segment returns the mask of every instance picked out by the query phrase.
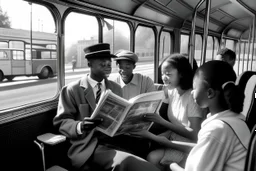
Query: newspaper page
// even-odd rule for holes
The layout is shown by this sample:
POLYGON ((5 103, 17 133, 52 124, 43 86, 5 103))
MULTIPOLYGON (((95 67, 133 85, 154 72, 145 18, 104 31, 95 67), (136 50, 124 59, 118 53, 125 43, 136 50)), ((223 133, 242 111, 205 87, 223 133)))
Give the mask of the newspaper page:
POLYGON ((104 94, 103 92, 97 106, 92 115, 91 118, 103 118, 103 122, 95 128, 105 134, 110 136, 112 137, 121 124, 123 120, 125 117, 125 112, 130 104, 127 100, 122 98, 115 94, 110 90, 106 90, 104 94))
POLYGON ((102 118, 103 122, 95 128, 98 130, 107 135, 112 137, 112 136, 121 134, 126 133, 130 130, 139 129, 149 129, 153 122, 147 122, 142 120, 143 114, 148 113, 157 113, 162 103, 162 98, 163 100, 164 95, 163 91, 158 91, 141 94, 129 100, 129 101, 115 94, 111 90, 107 90, 102 95, 99 101, 98 105, 90 118, 102 118), (120 126, 121 124, 121 128, 119 128, 120 126))
POLYGON ((115 135, 118 135, 128 133, 129 131, 144 130, 142 129, 148 130, 151 126, 153 124, 152 122, 148 122, 143 120, 143 115, 146 113, 153 113, 158 114, 158 111, 161 106, 163 98, 164 98, 164 92, 162 91, 157 91, 155 92, 145 93, 135 97, 135 98, 130 100, 130 101, 133 105, 129 108, 128 113, 126 117, 118 130, 115 135))

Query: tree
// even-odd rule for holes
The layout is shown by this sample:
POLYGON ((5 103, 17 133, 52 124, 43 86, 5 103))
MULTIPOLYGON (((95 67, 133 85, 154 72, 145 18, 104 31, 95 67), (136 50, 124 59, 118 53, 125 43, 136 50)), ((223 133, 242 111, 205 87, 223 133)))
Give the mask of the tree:
POLYGON ((0 27, 7 28, 11 28, 11 23, 9 19, 9 17, 5 11, 4 13, 1 7, 0 8, 0 27))

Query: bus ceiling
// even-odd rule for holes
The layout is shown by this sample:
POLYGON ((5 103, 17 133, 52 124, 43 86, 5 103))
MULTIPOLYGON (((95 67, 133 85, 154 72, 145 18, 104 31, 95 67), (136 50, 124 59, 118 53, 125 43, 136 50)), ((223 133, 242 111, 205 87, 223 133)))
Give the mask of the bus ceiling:
MULTIPOLYGON (((175 28, 189 30, 191 29, 192 15, 194 9, 200 0, 132 0, 120 0, 116 1, 110 0, 98 0, 96 1, 82 0, 80 1, 75 1, 77 5, 90 7, 98 9, 102 7, 103 10, 112 9, 117 11, 121 14, 126 15, 132 17, 138 17, 145 20, 155 22, 167 26, 171 28, 175 28)), ((210 20, 209 27, 209 31, 221 35, 225 30, 224 35, 237 39, 245 32, 243 31, 249 30, 250 25, 256 13, 256 5, 255 0, 211 0, 210 20), (229 27, 233 27, 230 31, 229 27), (244 20, 242 19, 247 18, 244 20)), ((199 7, 198 11, 196 23, 197 32, 203 32, 205 9, 205 2, 199 7)), ((62 0, 70 3, 74 4, 74 0, 62 0)))

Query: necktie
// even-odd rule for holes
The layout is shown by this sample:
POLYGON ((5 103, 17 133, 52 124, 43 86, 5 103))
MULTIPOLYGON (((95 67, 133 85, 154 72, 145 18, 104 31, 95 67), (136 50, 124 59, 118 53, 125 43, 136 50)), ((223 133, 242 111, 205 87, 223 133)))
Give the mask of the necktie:
POLYGON ((96 93, 96 102, 97 104, 99 100, 101 95, 101 86, 100 88, 101 84, 100 82, 97 83, 98 89, 96 93))

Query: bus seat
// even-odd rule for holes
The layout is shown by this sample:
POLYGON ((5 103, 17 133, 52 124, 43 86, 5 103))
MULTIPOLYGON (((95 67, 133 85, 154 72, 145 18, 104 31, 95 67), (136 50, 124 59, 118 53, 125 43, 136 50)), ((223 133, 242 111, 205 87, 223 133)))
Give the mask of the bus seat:
POLYGON ((245 96, 244 101, 242 114, 246 117, 246 122, 250 130, 252 130, 253 126, 255 125, 256 115, 255 116, 256 110, 255 96, 256 90, 256 75, 253 75, 247 82, 244 92, 245 96))
MULTIPOLYGON (((48 168, 46 168, 46 160, 45 147, 48 146, 54 146, 61 143, 66 141, 66 137, 62 135, 57 135, 51 133, 47 133, 37 136, 37 138, 34 142, 39 148, 41 152, 42 160, 43 170, 46 171, 69 171, 63 167, 62 167, 58 165, 54 165, 48 168)), ((60 149, 63 150, 63 149, 64 148, 60 149)))
POLYGON ((256 72, 252 71, 245 71, 239 75, 236 80, 236 85, 239 85, 242 90, 244 91, 246 86, 246 84, 250 78, 251 76, 256 75, 256 72))
POLYGON ((256 125, 252 128, 251 135, 249 143, 249 147, 247 153, 245 164, 244 171, 255 171, 256 169, 256 125))
POLYGON ((164 85, 163 84, 155 83, 154 84, 155 90, 159 91, 162 90, 163 90, 164 85))

